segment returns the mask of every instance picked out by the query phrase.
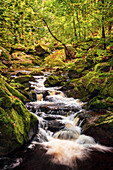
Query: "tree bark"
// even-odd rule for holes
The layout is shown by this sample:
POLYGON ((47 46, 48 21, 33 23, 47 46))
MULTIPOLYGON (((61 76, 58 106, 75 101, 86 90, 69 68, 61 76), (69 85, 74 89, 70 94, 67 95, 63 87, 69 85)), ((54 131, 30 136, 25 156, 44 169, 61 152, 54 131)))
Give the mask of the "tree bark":
MULTIPOLYGON (((106 48, 105 37, 106 39, 105 32, 104 23, 102 23, 102 38, 104 39, 104 49, 106 49, 106 48)), ((100 0, 102 1, 102 5, 104 6, 104 0, 100 0)), ((102 15, 102 22, 104 21, 104 17, 102 15)))

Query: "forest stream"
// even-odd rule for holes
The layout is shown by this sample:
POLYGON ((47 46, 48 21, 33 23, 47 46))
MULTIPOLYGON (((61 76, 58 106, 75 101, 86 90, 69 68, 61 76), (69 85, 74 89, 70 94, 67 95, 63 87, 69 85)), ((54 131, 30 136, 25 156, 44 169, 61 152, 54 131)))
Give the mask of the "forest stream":
POLYGON ((86 170, 101 170, 99 169, 106 170, 113 170, 113 162, 112 164, 113 155, 111 151, 112 149, 108 147, 98 144, 91 136, 87 136, 82 133, 82 125, 85 120, 85 117, 79 118, 78 114, 79 115, 83 113, 87 113, 87 111, 82 108, 86 103, 81 102, 79 99, 69 98, 61 91, 60 92, 60 87, 45 87, 44 84, 46 77, 51 74, 45 72, 43 76, 34 76, 37 82, 30 82, 31 86, 35 88, 36 97, 36 101, 26 103, 26 107, 29 109, 32 114, 35 114, 38 119, 38 129, 37 133, 31 141, 20 149, 14 152, 7 157, 0 158, 0 166, 1 170, 13 169, 18 170, 61 170, 59 169, 65 170, 69 170, 73 169, 82 170, 82 169, 86 170))

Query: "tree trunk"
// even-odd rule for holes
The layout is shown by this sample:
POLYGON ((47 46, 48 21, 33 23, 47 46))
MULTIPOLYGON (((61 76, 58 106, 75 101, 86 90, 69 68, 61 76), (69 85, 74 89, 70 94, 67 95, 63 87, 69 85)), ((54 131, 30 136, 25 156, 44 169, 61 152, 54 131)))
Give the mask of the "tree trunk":
MULTIPOLYGON (((104 40, 104 49, 106 49, 106 45, 105 40, 106 36, 105 35, 105 30, 103 20, 104 22, 104 17, 102 15, 102 37, 104 40)), ((104 0, 102 0, 102 6, 104 6, 104 0)))
POLYGON ((75 38, 77 39, 77 35, 75 22, 74 15, 73 13, 73 25, 75 38))
POLYGON ((70 52, 64 43, 55 36, 50 29, 47 23, 43 17, 42 19, 43 21, 47 27, 49 32, 54 39, 59 42, 64 46, 65 50, 66 60, 70 60, 71 59, 71 55, 70 52))

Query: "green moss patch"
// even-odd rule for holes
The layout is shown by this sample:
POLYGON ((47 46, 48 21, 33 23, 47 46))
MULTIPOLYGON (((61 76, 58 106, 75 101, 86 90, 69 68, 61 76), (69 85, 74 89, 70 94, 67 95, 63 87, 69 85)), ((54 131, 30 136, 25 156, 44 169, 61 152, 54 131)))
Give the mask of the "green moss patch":
POLYGON ((4 155, 12 151, 18 147, 19 147, 27 140, 30 129, 32 128, 31 125, 35 124, 37 122, 37 118, 29 112, 25 105, 21 102, 26 100, 24 96, 12 87, 5 82, 3 78, 0 78, 0 119, 0 155, 4 155))

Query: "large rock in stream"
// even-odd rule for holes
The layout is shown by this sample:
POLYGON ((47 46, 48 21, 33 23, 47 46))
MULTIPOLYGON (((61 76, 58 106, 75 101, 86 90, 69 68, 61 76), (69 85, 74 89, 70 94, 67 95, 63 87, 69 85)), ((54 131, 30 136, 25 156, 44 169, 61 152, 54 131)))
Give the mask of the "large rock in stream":
POLYGON ((37 119, 34 115, 30 113, 24 104, 26 101, 26 100, 25 96, 24 96, 14 88, 12 87, 7 83, 6 82, 3 77, 0 77, 0 156, 6 155, 7 154, 19 147, 32 138, 32 137, 36 132, 38 127, 38 123, 37 119))
POLYGON ((87 135, 92 136, 95 140, 95 141, 99 142, 99 143, 104 145, 111 146, 113 147, 113 112, 109 112, 109 113, 101 115, 97 115, 93 117, 88 118, 86 122, 83 126, 82 129, 83 127, 83 133, 87 135))

